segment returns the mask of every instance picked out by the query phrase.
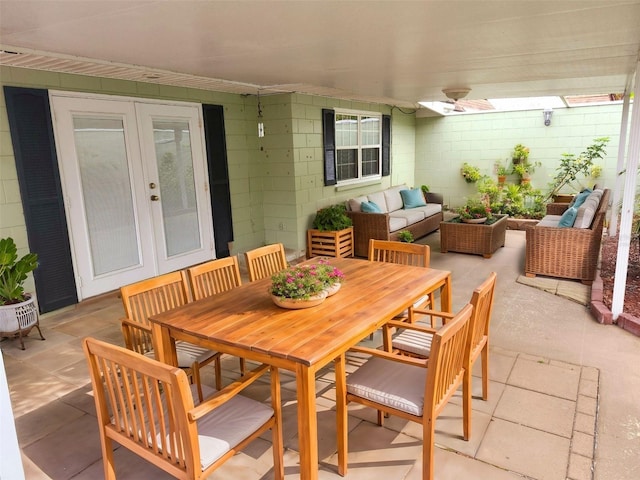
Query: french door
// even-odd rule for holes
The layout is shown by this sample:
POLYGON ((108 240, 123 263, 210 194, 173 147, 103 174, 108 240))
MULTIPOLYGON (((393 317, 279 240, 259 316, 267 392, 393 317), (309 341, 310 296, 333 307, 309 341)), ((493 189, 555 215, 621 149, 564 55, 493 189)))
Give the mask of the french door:
POLYGON ((116 289, 124 285, 214 258, 213 229, 208 190, 200 107, 196 105, 172 105, 134 101, 130 99, 110 99, 91 97, 73 97, 57 92, 51 94, 55 133, 68 223, 79 299, 116 289))

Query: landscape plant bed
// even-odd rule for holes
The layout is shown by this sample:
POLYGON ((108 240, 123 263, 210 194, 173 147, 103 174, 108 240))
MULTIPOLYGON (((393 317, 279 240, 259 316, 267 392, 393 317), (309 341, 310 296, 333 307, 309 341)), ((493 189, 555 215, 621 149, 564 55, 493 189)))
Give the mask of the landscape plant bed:
POLYGON ((440 223, 441 247, 441 252, 446 253, 450 251, 455 252, 481 255, 485 258, 491 258, 492 254, 505 244, 505 237, 508 215, 495 215, 490 224, 470 224, 462 223, 458 218, 448 221, 440 223))

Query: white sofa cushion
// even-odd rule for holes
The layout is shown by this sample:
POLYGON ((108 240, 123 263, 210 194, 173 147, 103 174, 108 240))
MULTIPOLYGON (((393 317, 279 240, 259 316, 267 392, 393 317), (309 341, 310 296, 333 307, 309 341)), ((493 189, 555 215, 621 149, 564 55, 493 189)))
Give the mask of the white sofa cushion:
POLYGON ((361 211, 361 203, 367 201, 369 201, 368 200, 367 196, 360 196, 350 199, 348 202, 349 209, 350 211, 359 212, 361 211))
POLYGON ((389 211, 385 198, 385 194, 381 191, 382 192, 377 192, 367 195, 368 200, 373 202, 379 206, 383 214, 384 213, 388 213, 389 211))
POLYGON ((422 207, 417 207, 410 210, 413 212, 421 212, 424 214, 424 218, 427 218, 438 213, 442 211, 442 205, 437 203, 428 203, 427 205, 422 207))
POLYGON ((389 212, 393 212, 399 210, 403 208, 403 201, 399 191, 408 189, 407 185, 401 185, 399 186, 395 186, 383 191, 385 198, 387 207, 389 212))
POLYGON ((401 216, 389 216, 389 230, 390 232, 394 232, 403 229, 408 226, 407 219, 401 216))
POLYGON ((397 218, 398 217, 406 219, 408 225, 416 223, 424 219, 425 217, 423 212, 416 209, 412 209, 408 210, 401 210, 392 212, 388 215, 393 218, 397 218))
POLYGON ((599 201, 595 199, 588 199, 578 209, 577 215, 573 226, 576 228, 580 228, 582 229, 589 228, 595 216, 599 203, 599 201))
POLYGON ((547 215, 539 222, 538 222, 537 226, 544 227, 557 227, 560 220, 561 219, 561 215, 547 215))

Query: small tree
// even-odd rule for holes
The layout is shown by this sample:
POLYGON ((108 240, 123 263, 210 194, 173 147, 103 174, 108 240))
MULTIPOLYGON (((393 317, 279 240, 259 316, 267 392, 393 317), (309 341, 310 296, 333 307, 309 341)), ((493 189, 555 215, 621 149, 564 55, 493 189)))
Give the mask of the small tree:
MULTIPOLYGON (((556 174, 549 186, 550 191, 546 199, 547 200, 558 194, 563 187, 570 185, 577 181, 579 176, 589 177, 591 174, 594 160, 603 158, 606 154, 605 147, 609 140, 608 136, 594 139, 593 145, 588 146, 586 150, 577 156, 569 153, 563 153, 560 164, 556 170, 556 174)), ((574 185, 577 191, 581 189, 574 185)))

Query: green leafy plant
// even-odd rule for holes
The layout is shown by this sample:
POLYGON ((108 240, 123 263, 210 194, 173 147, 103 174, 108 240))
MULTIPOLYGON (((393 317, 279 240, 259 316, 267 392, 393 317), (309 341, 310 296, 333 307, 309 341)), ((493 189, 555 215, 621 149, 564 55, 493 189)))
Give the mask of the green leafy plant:
POLYGON ((410 231, 406 230, 405 230, 398 232, 398 236, 402 242, 411 243, 415 240, 414 239, 413 235, 410 231))
POLYGON ((466 162, 464 162, 461 170, 461 174, 467 183, 474 183, 481 179, 482 176, 478 167, 473 166, 466 162))
POLYGON ((599 159, 603 159, 606 154, 605 147, 609 141, 609 137, 601 137, 593 140, 593 143, 577 156, 570 153, 563 153, 561 156, 560 164, 556 169, 556 175, 549 184, 549 192, 547 196, 547 200, 558 194, 565 186, 571 186, 575 191, 579 191, 584 188, 579 182, 579 177, 587 178, 591 175, 594 160, 599 159))
POLYGON ((28 253, 18 260, 17 248, 13 239, 10 237, 0 239, 0 305, 4 305, 18 303, 25 301, 24 290, 24 283, 29 273, 33 271, 37 266, 37 254, 32 253, 28 253))
POLYGON ((527 162, 530 152, 529 148, 521 144, 516 144, 511 154, 512 161, 514 165, 527 162))
POLYGON ((313 222, 313 228, 322 231, 338 231, 349 227, 353 225, 352 221, 346 214, 346 207, 342 204, 338 204, 323 208, 317 211, 316 216, 313 222))
POLYGON ((422 184, 421 189, 424 195, 425 194, 430 192, 430 191, 429 187, 427 185, 423 185, 422 184))
POLYGON ((499 176, 505 176, 510 174, 511 170, 510 166, 506 165, 500 161, 496 161, 494 165, 495 167, 496 174, 499 176))

